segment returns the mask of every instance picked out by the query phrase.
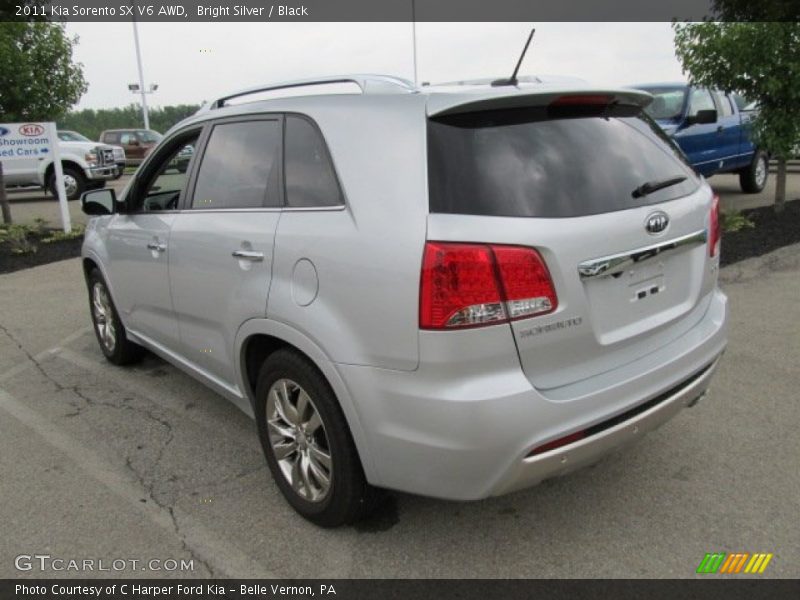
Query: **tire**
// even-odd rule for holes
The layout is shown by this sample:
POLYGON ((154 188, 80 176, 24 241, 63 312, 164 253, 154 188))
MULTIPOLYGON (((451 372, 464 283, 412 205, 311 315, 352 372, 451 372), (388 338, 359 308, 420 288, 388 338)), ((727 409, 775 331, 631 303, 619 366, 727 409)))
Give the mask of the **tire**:
POLYGON ((123 175, 124 171, 124 166, 117 165, 117 166, 114 173, 113 180, 118 180, 123 175))
POLYGON ((768 179, 769 169, 769 162, 767 154, 763 151, 759 150, 755 154, 751 163, 739 172, 740 182, 740 186, 743 192, 751 194, 760 193, 766 185, 768 179))
POLYGON ((140 346, 128 340, 126 332, 115 307, 106 283, 98 269, 93 269, 87 279, 91 317, 96 337, 102 351, 107 360, 116 365, 124 365, 133 363, 141 359, 145 350, 140 346))
POLYGON ((275 352, 264 362, 259 373, 256 391, 256 421, 263 450, 273 478, 289 504, 304 518, 322 527, 334 527, 355 522, 367 516, 377 505, 381 493, 367 483, 358 454, 339 404, 327 381, 311 362, 294 350, 283 349, 275 352), (306 405, 297 413, 297 402, 306 405))
MULTIPOLYGON (((86 189, 86 179, 84 175, 81 171, 74 168, 64 166, 63 172, 65 183, 65 191, 68 200, 74 200, 79 199, 82 194, 86 189)), ((54 169, 49 178, 48 187, 54 198, 58 199, 58 193, 56 187, 56 177, 54 169)))

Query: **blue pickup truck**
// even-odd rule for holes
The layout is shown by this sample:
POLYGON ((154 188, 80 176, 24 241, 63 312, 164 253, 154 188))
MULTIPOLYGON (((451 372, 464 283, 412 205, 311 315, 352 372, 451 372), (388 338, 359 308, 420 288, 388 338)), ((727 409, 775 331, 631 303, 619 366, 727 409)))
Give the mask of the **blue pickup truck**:
POLYGON ((753 144, 749 137, 749 125, 753 112, 746 109, 746 100, 740 96, 679 83, 635 85, 631 87, 649 92, 655 99, 645 110, 681 148, 697 171, 707 177, 717 173, 739 173, 741 189, 747 193, 758 193, 765 187, 768 176, 768 155, 753 144))

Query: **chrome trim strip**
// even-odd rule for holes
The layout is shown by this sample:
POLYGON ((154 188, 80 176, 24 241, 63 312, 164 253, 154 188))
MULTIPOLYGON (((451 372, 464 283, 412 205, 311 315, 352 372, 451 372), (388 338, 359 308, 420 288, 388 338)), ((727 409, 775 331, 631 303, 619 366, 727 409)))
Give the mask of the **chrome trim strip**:
POLYGON ((684 236, 631 251, 588 260, 578 264, 578 274, 582 280, 597 277, 605 277, 617 274, 634 264, 690 246, 707 243, 707 233, 705 229, 684 236))

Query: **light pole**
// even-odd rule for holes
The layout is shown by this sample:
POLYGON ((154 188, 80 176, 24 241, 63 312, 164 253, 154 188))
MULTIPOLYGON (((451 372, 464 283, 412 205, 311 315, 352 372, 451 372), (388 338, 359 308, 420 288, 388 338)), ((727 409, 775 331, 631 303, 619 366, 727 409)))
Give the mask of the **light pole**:
MULTIPOLYGON (((142 109, 145 129, 149 129, 149 118, 146 97, 147 91, 144 84, 144 79, 137 24, 135 16, 135 2, 132 2, 133 12, 133 25, 135 48, 138 68, 139 82, 138 86, 135 84, 129 84, 129 89, 134 92, 139 91, 141 94, 142 109), (135 90, 133 86, 137 86, 135 90)), ((154 92, 158 87, 151 85, 150 92, 154 92)))
POLYGON ((141 84, 131 83, 128 85, 128 89, 135 94, 140 94, 142 99, 142 107, 145 129, 149 129, 149 118, 148 109, 146 101, 146 95, 156 92, 158 88, 158 84, 150 84, 146 90, 141 84))

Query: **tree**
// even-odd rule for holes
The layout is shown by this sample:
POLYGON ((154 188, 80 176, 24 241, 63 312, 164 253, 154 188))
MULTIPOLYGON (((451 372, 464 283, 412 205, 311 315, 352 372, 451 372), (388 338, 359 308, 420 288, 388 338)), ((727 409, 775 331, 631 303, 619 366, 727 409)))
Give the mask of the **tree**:
MULTIPOLYGON (((729 92, 737 92, 758 105, 757 114, 752 124, 754 142, 778 160, 778 169, 774 209, 779 213, 785 207, 786 163, 800 139, 800 24, 795 21, 771 21, 767 22, 709 22, 674 24, 676 54, 692 84, 719 88, 729 92)), ((742 17, 741 2, 718 0, 717 5, 723 9, 722 13, 734 11, 733 16, 742 17)))
POLYGON ((36 121, 52 121, 60 117, 77 102, 88 87, 84 77, 82 65, 72 61, 73 48, 78 42, 77 37, 68 38, 62 24, 38 22, 0 22, 0 71, 3 75, 3 84, 0 93, 0 122, 36 121))

